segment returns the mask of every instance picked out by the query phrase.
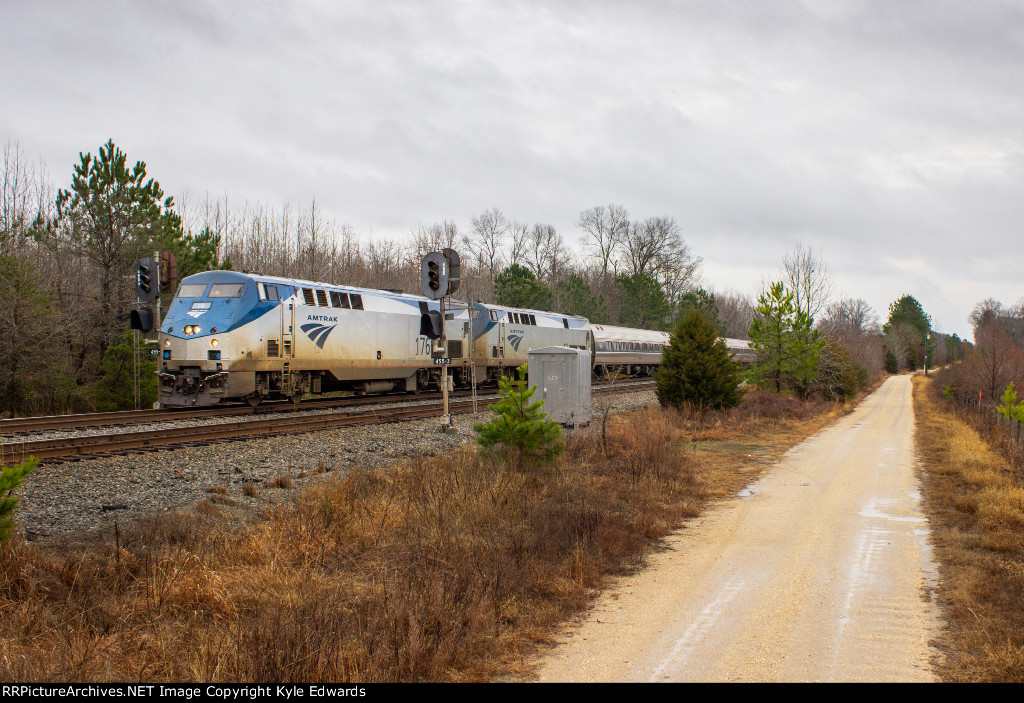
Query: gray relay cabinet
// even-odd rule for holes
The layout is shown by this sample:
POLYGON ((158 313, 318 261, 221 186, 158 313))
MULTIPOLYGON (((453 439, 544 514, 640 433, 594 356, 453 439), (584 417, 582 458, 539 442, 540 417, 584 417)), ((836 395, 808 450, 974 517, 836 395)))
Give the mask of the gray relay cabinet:
POLYGON ((548 413, 548 419, 563 425, 575 427, 588 423, 591 415, 591 354, 589 350, 553 346, 531 350, 528 355, 528 385, 538 387, 533 398, 545 401, 542 410, 548 413))

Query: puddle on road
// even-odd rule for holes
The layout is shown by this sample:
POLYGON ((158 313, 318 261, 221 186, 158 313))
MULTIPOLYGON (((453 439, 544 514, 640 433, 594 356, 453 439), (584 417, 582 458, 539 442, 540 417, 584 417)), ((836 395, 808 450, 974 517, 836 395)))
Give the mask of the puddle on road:
POLYGON ((884 507, 894 510, 904 512, 914 512, 913 508, 909 509, 901 507, 897 499, 887 498, 872 498, 858 513, 859 516, 871 518, 878 518, 891 521, 919 523, 926 522, 928 518, 917 516, 907 516, 893 515, 883 511, 884 507))

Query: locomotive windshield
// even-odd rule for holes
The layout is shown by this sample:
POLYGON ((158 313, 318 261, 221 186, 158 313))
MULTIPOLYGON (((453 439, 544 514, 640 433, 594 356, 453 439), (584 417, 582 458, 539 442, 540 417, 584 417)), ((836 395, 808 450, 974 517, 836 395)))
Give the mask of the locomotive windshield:
POLYGON ((177 295, 178 298, 199 298, 204 297, 204 295, 208 284, 184 284, 179 287, 177 295))
POLYGON ((241 297, 244 285, 239 283, 227 283, 223 284, 212 284, 208 297, 215 298, 232 298, 241 297))

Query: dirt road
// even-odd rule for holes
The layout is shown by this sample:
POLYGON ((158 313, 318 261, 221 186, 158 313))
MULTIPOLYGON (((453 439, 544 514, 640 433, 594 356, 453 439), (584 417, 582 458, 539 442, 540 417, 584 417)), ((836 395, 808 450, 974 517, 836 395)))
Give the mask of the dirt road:
POLYGON ((584 623, 571 631, 537 670, 541 681, 932 681, 929 641, 940 627, 937 608, 930 600, 937 578, 928 543, 928 523, 919 510, 918 484, 914 476, 913 420, 910 380, 906 375, 890 378, 853 413, 790 451, 759 481, 669 541, 668 550, 653 557, 647 570, 621 582, 601 600, 584 623))

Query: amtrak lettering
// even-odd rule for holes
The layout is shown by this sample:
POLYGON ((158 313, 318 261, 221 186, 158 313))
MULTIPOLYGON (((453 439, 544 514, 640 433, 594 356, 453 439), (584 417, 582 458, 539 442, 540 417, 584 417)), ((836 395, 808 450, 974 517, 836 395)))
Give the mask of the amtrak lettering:
MULTIPOLYGON (((337 322, 337 317, 330 317, 322 315, 307 315, 307 320, 311 320, 323 322, 337 322)), ((305 327, 302 328, 305 329, 305 327)))
MULTIPOLYGON (((310 323, 301 326, 301 330, 306 333, 309 338, 320 348, 322 349, 329 334, 337 325, 328 326, 315 323, 310 323)), ((337 318, 330 318, 333 320, 337 318)))

